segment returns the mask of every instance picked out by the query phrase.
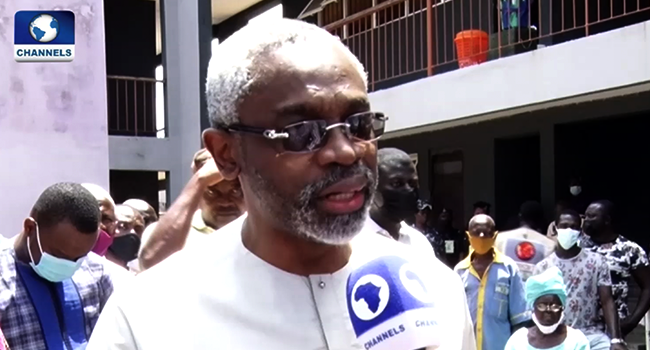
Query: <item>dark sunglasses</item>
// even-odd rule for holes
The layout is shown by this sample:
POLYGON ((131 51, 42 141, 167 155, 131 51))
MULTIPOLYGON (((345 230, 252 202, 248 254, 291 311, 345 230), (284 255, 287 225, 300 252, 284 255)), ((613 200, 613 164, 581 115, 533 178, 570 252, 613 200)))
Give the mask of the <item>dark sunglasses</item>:
POLYGON ((348 138, 355 141, 371 142, 377 140, 383 135, 387 118, 383 113, 375 112, 365 112, 352 115, 347 118, 345 122, 328 125, 325 120, 309 120, 291 124, 279 130, 269 129, 247 126, 239 124, 219 127, 221 129, 230 132, 246 133, 261 136, 270 140, 280 140, 285 151, 293 153, 302 153, 313 152, 323 147, 326 142, 326 136, 327 132, 337 127, 341 127, 348 138))

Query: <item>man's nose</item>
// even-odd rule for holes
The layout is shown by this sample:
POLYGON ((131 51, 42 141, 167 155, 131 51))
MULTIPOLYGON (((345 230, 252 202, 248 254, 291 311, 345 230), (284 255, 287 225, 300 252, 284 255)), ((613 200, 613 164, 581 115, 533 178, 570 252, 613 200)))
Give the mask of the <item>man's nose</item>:
POLYGON ((353 141, 343 132, 342 127, 332 129, 328 133, 326 143, 322 149, 318 151, 318 162, 322 165, 333 163, 336 163, 348 166, 353 164, 363 156, 363 151, 364 147, 353 141))

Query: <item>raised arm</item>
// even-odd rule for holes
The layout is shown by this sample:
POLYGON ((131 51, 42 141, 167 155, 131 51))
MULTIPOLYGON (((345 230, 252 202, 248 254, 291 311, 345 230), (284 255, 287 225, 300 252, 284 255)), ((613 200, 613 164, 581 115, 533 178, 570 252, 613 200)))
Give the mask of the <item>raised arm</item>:
POLYGON ((187 184, 177 199, 165 214, 160 219, 151 233, 146 237, 140 252, 139 260, 142 268, 147 269, 159 263, 171 255, 183 248, 191 227, 191 224, 194 213, 198 210, 202 196, 208 187, 213 185, 224 179, 220 172, 219 172, 213 159, 211 157, 193 176, 187 184))

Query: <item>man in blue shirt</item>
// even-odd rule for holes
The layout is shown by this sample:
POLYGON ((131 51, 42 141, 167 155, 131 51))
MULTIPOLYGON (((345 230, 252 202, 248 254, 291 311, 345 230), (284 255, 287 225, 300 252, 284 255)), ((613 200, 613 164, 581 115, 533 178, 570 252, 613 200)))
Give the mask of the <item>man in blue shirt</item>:
POLYGON ((502 350, 513 332, 532 319, 526 303, 524 286, 515 262, 501 253, 493 247, 497 232, 492 218, 486 215, 480 214, 470 219, 468 232, 471 249, 469 256, 458 264, 455 269, 463 281, 477 340, 477 350, 502 350))

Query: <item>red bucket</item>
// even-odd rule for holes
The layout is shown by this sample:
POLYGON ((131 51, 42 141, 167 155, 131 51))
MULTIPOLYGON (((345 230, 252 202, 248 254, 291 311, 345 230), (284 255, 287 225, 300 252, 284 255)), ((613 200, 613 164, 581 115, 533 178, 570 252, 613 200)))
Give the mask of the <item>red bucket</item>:
POLYGON ((465 30, 467 31, 462 31, 457 34, 455 40, 458 56, 459 67, 461 68, 479 64, 487 61, 489 42, 488 34, 486 32, 479 30, 465 30))

